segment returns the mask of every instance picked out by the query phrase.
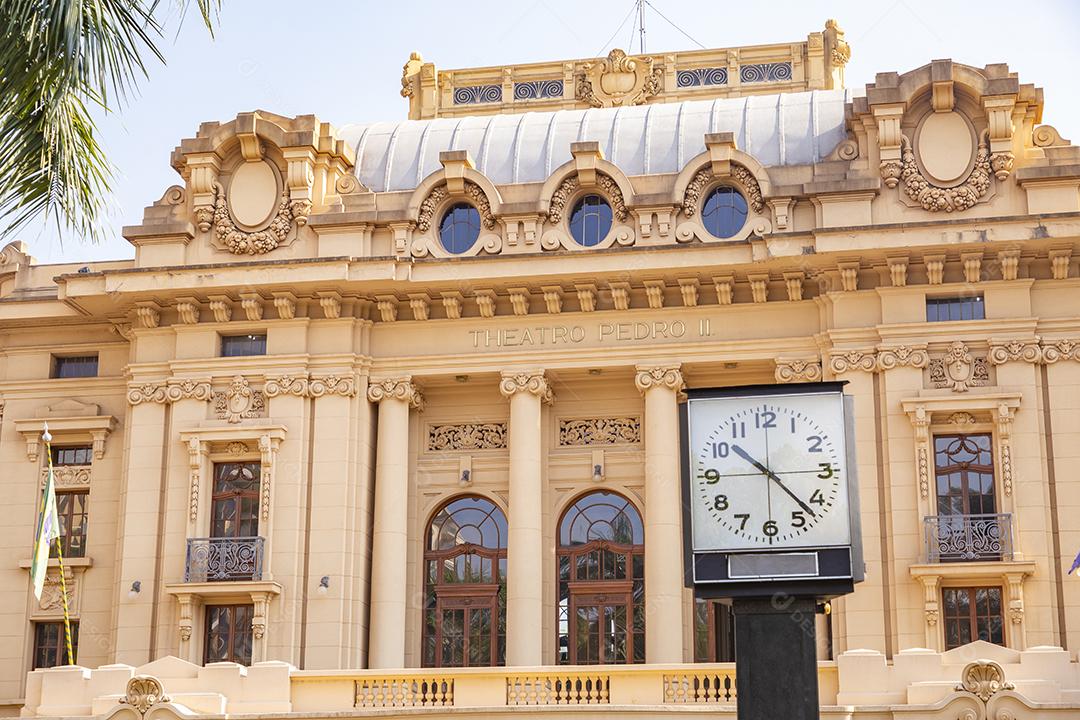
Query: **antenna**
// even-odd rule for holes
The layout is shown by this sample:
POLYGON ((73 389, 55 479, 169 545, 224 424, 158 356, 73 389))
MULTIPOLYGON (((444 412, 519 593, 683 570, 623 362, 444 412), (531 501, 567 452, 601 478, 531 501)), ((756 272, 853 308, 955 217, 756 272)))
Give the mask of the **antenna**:
POLYGON ((638 29, 640 41, 640 53, 643 54, 646 52, 646 41, 645 18, 645 0, 636 0, 636 6, 638 17, 638 29))

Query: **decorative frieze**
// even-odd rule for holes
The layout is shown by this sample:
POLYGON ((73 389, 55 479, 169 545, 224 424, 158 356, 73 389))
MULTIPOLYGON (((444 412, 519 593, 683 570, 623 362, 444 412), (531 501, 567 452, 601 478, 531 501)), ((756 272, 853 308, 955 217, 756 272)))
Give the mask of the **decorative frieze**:
POLYGON ((1044 362, 1048 364, 1069 360, 1080 361, 1080 340, 1066 339, 1062 339, 1054 341, 1044 341, 1042 347, 1042 353, 1044 362))
POLYGON ((355 376, 330 374, 323 376, 311 376, 309 383, 309 395, 314 398, 330 395, 339 395, 347 397, 355 396, 357 388, 355 376))
MULTIPOLYGON (((58 490, 64 489, 85 488, 90 486, 92 477, 92 465, 67 465, 52 467, 54 486, 58 490)), ((43 467, 41 473, 41 486, 44 487, 49 473, 49 467, 43 467)))
POLYGON ((575 418, 559 419, 559 446, 586 446, 636 444, 641 442, 641 421, 639 417, 631 416, 615 416, 611 417, 585 418, 575 418))
POLYGON ((298 376, 294 375, 281 375, 279 376, 267 376, 264 386, 263 392, 267 398, 272 398, 284 395, 292 395, 302 397, 308 396, 308 378, 302 375, 298 376))
POLYGON ((428 426, 427 443, 427 451, 460 451, 505 449, 507 445, 507 424, 502 422, 484 423, 435 424, 428 426))
POLYGON ((822 368, 819 361, 808 359, 778 359, 776 361, 775 380, 780 383, 809 382, 821 381, 822 376, 822 368))
POLYGON ((913 367, 919 369, 925 368, 929 362, 929 357, 925 348, 901 345, 897 346, 879 347, 877 358, 878 370, 888 370, 898 367, 913 367))
POLYGON ((988 357, 992 365, 999 365, 1011 361, 1025 361, 1031 363, 1040 363, 1043 359, 1043 352, 1037 339, 1024 340, 992 341, 988 357))
POLYGON ((218 419, 223 419, 233 424, 238 423, 244 419, 262 417, 265 412, 265 402, 263 393, 253 390, 245 377, 237 375, 232 380, 227 389, 213 393, 213 402, 215 414, 218 419))
POLYGON ((947 352, 940 358, 931 359, 928 365, 930 386, 937 388, 951 388, 953 392, 964 392, 973 387, 990 385, 987 357, 974 357, 965 343, 961 341, 955 341, 950 346, 947 352))
POLYGON ((877 356, 873 350, 849 350, 834 352, 830 358, 830 370, 837 375, 852 370, 861 370, 867 372, 872 372, 878 369, 877 356))

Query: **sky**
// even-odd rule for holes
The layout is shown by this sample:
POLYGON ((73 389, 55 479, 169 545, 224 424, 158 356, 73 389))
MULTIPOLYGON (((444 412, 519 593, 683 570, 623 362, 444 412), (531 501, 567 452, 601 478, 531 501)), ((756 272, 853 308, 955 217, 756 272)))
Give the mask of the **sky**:
MULTIPOLYGON (((95 245, 40 223, 19 234, 39 262, 74 262, 134 257, 133 247, 120 235, 122 226, 140 223, 144 209, 180 180, 168 158, 182 138, 193 137, 202 121, 228 121, 240 112, 261 109, 288 116, 312 113, 336 126, 406 118, 408 102, 399 95, 402 65, 413 50, 443 69, 601 56, 614 45, 638 53, 637 34, 631 20, 616 32, 635 0, 478 0, 383 2, 360 0, 224 0, 213 40, 192 10, 180 25, 177 11, 163 18, 167 31, 160 45, 168 64, 152 65, 136 99, 99 120, 100 136, 116 172, 110 204, 108 241, 95 245)), ((973 3, 954 0, 836 0, 829 2, 778 0, 738 3, 691 0, 650 0, 646 10, 646 53, 671 51, 805 40, 807 33, 823 30, 826 18, 836 18, 853 50, 846 72, 846 87, 861 88, 879 72, 905 72, 942 57, 977 67, 1005 61, 1023 82, 1045 89, 1044 122, 1080 144, 1080 99, 1075 72, 1080 63, 1080 3, 1075 0, 1036 0, 1023 5, 995 0, 973 3)))

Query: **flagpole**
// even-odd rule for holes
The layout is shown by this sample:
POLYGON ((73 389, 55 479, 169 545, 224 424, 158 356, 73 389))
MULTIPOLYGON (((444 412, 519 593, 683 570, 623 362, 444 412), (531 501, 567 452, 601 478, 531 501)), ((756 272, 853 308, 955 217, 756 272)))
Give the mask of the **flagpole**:
MULTIPOLYGON (((62 545, 62 538, 58 535, 55 540, 59 571, 66 648, 68 661, 68 665, 75 665, 73 648, 65 571, 63 560, 62 545)), ((49 474, 52 477, 53 469, 51 451, 51 435, 46 427, 42 436, 44 442, 49 474)))

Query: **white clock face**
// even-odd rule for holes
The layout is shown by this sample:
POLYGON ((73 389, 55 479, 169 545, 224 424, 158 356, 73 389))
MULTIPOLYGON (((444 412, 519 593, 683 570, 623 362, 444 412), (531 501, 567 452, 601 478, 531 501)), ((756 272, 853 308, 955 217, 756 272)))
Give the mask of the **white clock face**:
POLYGON ((840 546, 850 543, 850 535, 843 399, 840 391, 799 394, 690 399, 689 404, 691 491, 694 549, 715 551, 840 546))

